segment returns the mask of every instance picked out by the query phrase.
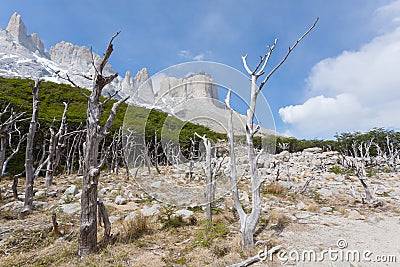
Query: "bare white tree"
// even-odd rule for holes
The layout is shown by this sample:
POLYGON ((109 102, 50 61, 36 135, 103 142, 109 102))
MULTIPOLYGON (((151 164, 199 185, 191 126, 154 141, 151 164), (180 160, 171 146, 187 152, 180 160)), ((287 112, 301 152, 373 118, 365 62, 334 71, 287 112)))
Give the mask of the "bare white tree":
POLYGON ((32 107, 33 107, 31 120, 30 122, 29 131, 27 137, 26 151, 25 158, 25 163, 26 183, 25 194, 24 207, 23 212, 27 213, 31 211, 33 207, 33 196, 34 174, 34 166, 33 149, 35 134, 38 124, 38 106, 39 102, 38 98, 40 82, 37 78, 32 86, 32 94, 33 98, 32 107))
POLYGON ((317 25, 318 17, 313 25, 291 46, 281 61, 267 74, 259 85, 257 83, 258 79, 265 74, 265 69, 277 43, 277 38, 267 52, 261 57, 257 66, 252 71, 248 66, 246 56, 242 57, 243 64, 246 71, 251 78, 251 85, 249 109, 247 111, 246 134, 247 155, 249 162, 249 171, 251 182, 251 194, 252 198, 250 215, 245 212, 239 200, 237 183, 236 160, 234 150, 235 146, 234 141, 234 135, 232 123, 232 110, 230 106, 230 92, 228 93, 225 101, 228 111, 228 139, 230 143, 231 169, 231 182, 233 198, 235 207, 239 215, 240 225, 240 230, 242 237, 242 249, 251 249, 255 247, 254 239, 254 235, 261 213, 261 201, 260 188, 265 178, 258 175, 257 162, 260 156, 263 152, 263 149, 257 153, 254 147, 253 138, 260 129, 260 125, 255 125, 254 121, 257 97, 266 83, 275 72, 286 60, 292 51, 305 36, 317 25))
POLYGON ((366 181, 367 176, 366 169, 366 161, 367 163, 369 156, 370 158, 370 148, 374 140, 370 140, 367 144, 367 142, 363 142, 358 145, 355 141, 352 145, 353 155, 353 165, 355 169, 356 174, 364 189, 365 193, 365 199, 363 199, 363 202, 372 203, 373 199, 373 196, 370 191, 366 181))
POLYGON ((61 120, 61 123, 56 134, 50 126, 50 132, 51 134, 49 144, 49 150, 47 160, 46 159, 47 164, 45 181, 45 185, 48 186, 52 185, 54 173, 56 169, 59 162, 60 156, 60 151, 63 144, 63 139, 66 132, 66 123, 67 113, 69 105, 69 102, 63 102, 64 106, 64 109, 61 120))
POLYGON ((25 112, 17 113, 10 107, 10 103, 8 103, 4 109, 0 111, 0 179, 5 175, 7 166, 9 162, 18 152, 20 148, 21 144, 25 139, 26 135, 22 135, 18 127, 17 128, 17 123, 21 121, 23 116, 24 116, 25 112), (16 147, 12 146, 13 137, 17 133, 18 143, 16 147), (12 151, 6 159, 6 154, 7 146, 12 151), (9 117, 2 121, 3 116, 5 116, 9 111, 9 117))
MULTIPOLYGON (((114 79, 118 77, 117 73, 106 76, 103 71, 113 51, 113 41, 118 36, 119 32, 111 38, 103 58, 97 67, 93 56, 92 63, 95 71, 93 79, 93 87, 90 95, 85 94, 81 88, 77 85, 67 76, 66 79, 79 90, 82 95, 86 98, 88 103, 86 125, 86 139, 83 145, 83 177, 82 186, 80 226, 78 254, 83 257, 97 250, 97 236, 98 188, 98 182, 101 168, 105 161, 105 157, 99 161, 99 146, 102 140, 108 135, 116 114, 118 106, 127 100, 128 96, 114 103, 109 115, 103 127, 100 126, 100 119, 103 113, 103 108, 105 104, 119 92, 109 96, 109 98, 102 102, 101 98, 104 87, 111 83, 114 79)), ((110 233, 110 229, 107 229, 107 233, 110 233)), ((107 213, 102 212, 103 216, 107 213)), ((105 236, 106 240, 110 237, 105 236)))
POLYGON ((222 165, 224 158, 220 158, 212 157, 212 146, 211 142, 205 135, 201 136, 196 133, 194 134, 202 139, 206 154, 205 157, 204 169, 206 177, 206 186, 205 190, 206 206, 205 204, 206 210, 206 218, 208 221, 208 226, 211 227, 212 225, 212 206, 215 199, 216 177, 222 165))

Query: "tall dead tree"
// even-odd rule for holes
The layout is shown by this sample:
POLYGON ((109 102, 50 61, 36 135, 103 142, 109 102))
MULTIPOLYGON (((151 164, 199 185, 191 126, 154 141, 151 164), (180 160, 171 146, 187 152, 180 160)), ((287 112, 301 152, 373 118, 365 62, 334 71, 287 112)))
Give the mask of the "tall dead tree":
POLYGON ((45 181, 45 185, 48 186, 52 185, 54 173, 56 169, 59 162, 61 146, 63 145, 63 138, 66 132, 66 116, 69 106, 69 102, 63 102, 64 106, 64 110, 62 116, 60 126, 56 134, 52 128, 49 129, 51 134, 49 144, 49 150, 47 158, 47 164, 45 181))
POLYGON ((113 40, 119 35, 118 31, 111 39, 103 58, 97 67, 93 56, 92 63, 94 68, 93 87, 90 95, 87 94, 67 76, 67 80, 79 90, 82 95, 86 98, 88 103, 86 125, 86 139, 83 145, 83 179, 82 184, 81 207, 79 242, 78 253, 82 258, 95 251, 97 247, 97 216, 98 208, 97 201, 98 182, 100 174, 100 170, 105 161, 105 157, 99 161, 99 145, 104 138, 108 135, 117 111, 118 106, 127 100, 128 97, 120 100, 114 103, 109 115, 104 126, 100 127, 100 118, 102 117, 104 105, 113 97, 118 93, 118 91, 103 102, 101 100, 102 92, 105 86, 111 83, 114 79, 118 77, 117 73, 108 76, 102 73, 113 51, 113 40))
POLYGON ((31 211, 33 207, 33 196, 34 174, 34 168, 33 163, 34 165, 33 149, 35 134, 38 124, 38 106, 39 102, 38 98, 40 82, 37 78, 32 86, 33 103, 32 101, 32 115, 31 119, 28 133, 27 138, 25 161, 26 184, 25 193, 24 207, 23 212, 27 213, 31 211))
POLYGON ((206 218, 208 221, 208 226, 211 227, 212 225, 212 206, 215 199, 216 177, 222 165, 224 158, 217 159, 212 157, 212 147, 211 142, 205 135, 201 136, 196 133, 194 134, 202 139, 206 154, 205 159, 204 169, 206 177, 206 182, 205 195, 206 203, 205 207, 206 211, 206 218))
POLYGON ((247 63, 247 55, 242 57, 243 64, 246 71, 251 78, 251 85, 249 109, 247 110, 246 133, 247 156, 249 161, 249 171, 251 182, 252 203, 250 215, 245 212, 239 200, 237 182, 236 162, 234 150, 234 135, 232 123, 232 110, 230 107, 230 91, 225 101, 228 111, 228 139, 230 143, 231 169, 231 182, 233 198, 235 207, 239 215, 240 225, 240 230, 242 237, 242 249, 250 249, 254 248, 254 235, 261 213, 261 201, 260 188, 265 178, 258 175, 257 164, 258 159, 263 152, 263 150, 256 153, 254 146, 253 139, 259 130, 261 125, 255 125, 254 121, 257 97, 266 83, 275 72, 286 60, 292 51, 305 36, 317 25, 318 17, 313 25, 291 46, 282 60, 267 74, 258 86, 257 79, 265 74, 265 69, 270 57, 274 50, 277 43, 277 38, 269 49, 261 58, 254 70, 250 70, 247 63))

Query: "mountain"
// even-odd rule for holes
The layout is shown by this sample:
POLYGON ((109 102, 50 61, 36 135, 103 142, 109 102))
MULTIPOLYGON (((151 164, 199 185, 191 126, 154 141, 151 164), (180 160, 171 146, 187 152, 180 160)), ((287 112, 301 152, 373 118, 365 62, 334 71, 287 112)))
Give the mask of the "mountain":
MULTIPOLYGON (((106 87, 103 93, 107 95, 118 91, 116 98, 131 96, 128 103, 144 107, 157 109, 168 113, 182 120, 202 124, 218 132, 225 132, 227 122, 225 109, 218 99, 218 90, 212 77, 204 73, 194 73, 186 77, 165 77, 161 80, 156 93, 147 69, 143 68, 133 77, 129 70, 125 72, 125 77, 119 77, 106 87)), ((101 62, 101 57, 86 46, 78 46, 68 42, 62 41, 52 46, 48 52, 37 33, 28 34, 27 28, 18 13, 13 13, 5 30, 0 29, 0 77, 13 78, 11 77, 37 78, 58 83, 70 83, 58 77, 57 73, 65 78, 67 73, 75 83, 84 88, 91 89, 92 81, 86 78, 93 76, 94 72, 92 65, 92 60, 96 63, 101 62)), ((244 133, 245 116, 235 112, 233 125, 237 133, 244 133)), ((115 73, 110 63, 104 67, 104 74, 107 75, 115 73)), ((274 133, 266 130, 268 134, 274 133)))
MULTIPOLYGON (((55 75, 58 73, 63 76, 68 73, 77 85, 86 88, 91 88, 92 81, 84 78, 93 75, 92 60, 92 55, 96 64, 102 59, 97 53, 92 53, 90 49, 84 46, 78 46, 68 42, 62 41, 50 48, 50 51, 45 51, 44 45, 38 34, 34 33, 27 35, 27 28, 18 13, 13 13, 5 30, 0 29, 0 77, 7 77, 38 78, 59 83, 69 83, 55 75)), ((121 90, 120 97, 124 96, 133 92, 137 89, 139 82, 134 78, 130 87, 125 84, 123 88, 121 83, 125 80, 121 77, 107 87, 105 93, 112 93, 117 90, 121 90)), ((107 64, 103 72, 107 75, 115 72, 110 64, 107 64)), ((148 70, 141 70, 136 79, 143 81, 143 77, 140 73, 148 70)), ((153 94, 152 89, 148 94, 153 94)))

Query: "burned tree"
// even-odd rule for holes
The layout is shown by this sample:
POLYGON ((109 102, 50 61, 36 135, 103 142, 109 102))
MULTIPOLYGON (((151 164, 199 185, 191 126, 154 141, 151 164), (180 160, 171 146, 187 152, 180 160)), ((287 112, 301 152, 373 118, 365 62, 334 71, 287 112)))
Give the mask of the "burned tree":
POLYGON ((205 135, 201 136, 196 133, 194 134, 202 139, 206 154, 205 153, 205 158, 204 169, 206 177, 206 182, 205 195, 206 203, 205 207, 206 211, 206 218, 208 221, 208 226, 211 227, 212 225, 212 206, 215 199, 216 177, 222 165, 224 158, 220 158, 212 157, 212 147, 211 142, 205 135))
POLYGON ((15 112, 12 108, 10 108, 10 104, 7 104, 5 108, 0 111, 0 180, 6 173, 6 169, 9 162, 18 152, 22 143, 25 139, 26 135, 22 135, 17 123, 21 121, 25 113, 23 112, 19 113, 15 112), (18 139, 18 143, 15 147, 12 145, 15 134, 18 139), (11 149, 11 153, 6 157, 6 153, 7 147, 11 149), (8 114, 9 108, 9 115, 3 122, 2 119, 8 114))
POLYGON ((32 86, 33 103, 32 104, 33 109, 32 110, 32 116, 30 122, 29 131, 28 131, 26 148, 25 161, 26 184, 25 193, 24 208, 23 212, 30 212, 33 207, 33 195, 34 173, 34 168, 33 163, 34 165, 33 149, 35 134, 38 124, 38 106, 39 102, 38 98, 40 82, 39 80, 35 80, 35 82, 32 86))
POLYGON ((64 102, 64 109, 61 120, 61 124, 56 134, 52 128, 49 129, 51 134, 49 144, 49 150, 47 158, 47 165, 46 172, 45 185, 48 186, 52 185, 54 173, 56 169, 60 159, 60 152, 63 142, 64 136, 66 132, 66 116, 69 106, 69 102, 64 102))
MULTIPOLYGON (((93 56, 92 63, 94 68, 93 85, 90 96, 83 92, 82 88, 75 84, 68 75, 65 79, 69 81, 72 85, 76 87, 87 100, 86 139, 83 145, 83 178, 82 185, 80 226, 78 254, 83 257, 95 251, 97 247, 97 224, 98 202, 97 195, 100 170, 105 161, 105 157, 99 161, 99 146, 102 140, 108 135, 116 114, 118 106, 129 98, 122 99, 114 103, 104 126, 100 127, 100 118, 102 117, 104 105, 113 97, 118 93, 118 91, 103 102, 101 100, 103 89, 115 79, 119 75, 116 73, 108 76, 102 73, 113 51, 113 40, 118 36, 119 32, 111 38, 106 51, 99 65, 97 67, 93 56)), ((107 233, 110 234, 110 229, 107 229, 107 233)))
POLYGON ((247 63, 246 56, 242 57, 244 67, 251 79, 251 85, 249 109, 247 110, 246 137, 247 155, 249 162, 249 172, 251 181, 252 203, 250 214, 246 213, 239 200, 237 183, 236 160, 234 150, 235 146, 234 141, 234 136, 232 120, 232 110, 230 106, 230 91, 228 94, 225 101, 228 111, 228 139, 230 144, 231 170, 231 182, 233 198, 235 207, 239 215, 240 225, 240 230, 242 237, 242 249, 250 249, 254 248, 254 235, 261 213, 261 201, 260 188, 265 178, 258 175, 257 162, 264 150, 257 152, 254 147, 253 139, 260 129, 260 125, 255 125, 254 121, 257 97, 266 83, 274 73, 286 60, 292 51, 305 36, 317 25, 318 18, 314 23, 289 49, 284 57, 264 78, 262 82, 258 85, 256 80, 265 74, 265 69, 270 57, 274 50, 277 43, 277 38, 269 49, 261 58, 254 70, 250 70, 247 63))

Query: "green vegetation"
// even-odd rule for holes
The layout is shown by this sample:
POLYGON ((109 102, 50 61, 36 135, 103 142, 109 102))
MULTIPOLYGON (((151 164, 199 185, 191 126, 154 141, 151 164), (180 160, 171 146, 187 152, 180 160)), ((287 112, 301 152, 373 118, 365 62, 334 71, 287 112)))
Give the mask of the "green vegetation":
POLYGON ((195 235, 196 235, 194 242, 195 247, 196 246, 209 247, 212 243, 214 239, 225 236, 229 233, 229 229, 223 223, 219 222, 213 222, 213 224, 210 228, 209 225, 208 227, 209 221, 205 220, 201 222, 202 228, 198 229, 195 235))

